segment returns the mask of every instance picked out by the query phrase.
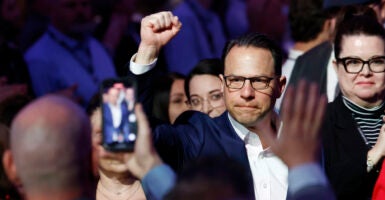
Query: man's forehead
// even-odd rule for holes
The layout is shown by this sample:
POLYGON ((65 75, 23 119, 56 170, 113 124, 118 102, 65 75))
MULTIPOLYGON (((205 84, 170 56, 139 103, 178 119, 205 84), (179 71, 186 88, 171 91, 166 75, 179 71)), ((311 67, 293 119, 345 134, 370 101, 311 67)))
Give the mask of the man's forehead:
POLYGON ((274 68, 274 59, 270 50, 264 48, 260 48, 251 46, 246 47, 240 46, 242 47, 233 47, 229 52, 225 59, 224 66, 224 71, 226 75, 235 74, 235 73, 248 74, 270 75, 274 74, 275 69, 274 68))

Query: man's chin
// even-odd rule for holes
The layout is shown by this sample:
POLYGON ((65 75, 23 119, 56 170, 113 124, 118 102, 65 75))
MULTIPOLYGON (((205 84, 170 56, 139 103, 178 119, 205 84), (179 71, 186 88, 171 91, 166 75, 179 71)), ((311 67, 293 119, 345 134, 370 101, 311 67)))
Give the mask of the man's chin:
POLYGON ((255 125, 258 121, 258 117, 255 115, 243 115, 235 117, 236 121, 237 121, 241 124, 245 126, 250 126, 255 125))

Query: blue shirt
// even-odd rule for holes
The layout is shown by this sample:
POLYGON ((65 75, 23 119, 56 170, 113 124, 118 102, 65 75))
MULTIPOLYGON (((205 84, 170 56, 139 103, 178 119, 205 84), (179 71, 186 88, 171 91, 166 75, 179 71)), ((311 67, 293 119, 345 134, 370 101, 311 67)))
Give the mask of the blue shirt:
POLYGON ((173 14, 178 17, 182 24, 182 27, 178 34, 164 47, 164 53, 168 69, 172 72, 178 72, 187 75, 191 70, 201 59, 212 58, 220 58, 226 42, 225 34, 223 30, 223 25, 216 14, 204 8, 194 0, 186 0, 181 3, 173 10, 173 14))
POLYGON ((91 37, 86 37, 83 41, 78 41, 67 36, 51 26, 39 40, 26 52, 25 57, 30 73, 33 87, 35 94, 39 96, 65 89, 74 85, 78 85, 74 95, 82 100, 83 105, 86 105, 97 91, 102 80, 107 78, 116 77, 114 66, 111 58, 103 46, 95 39, 91 37))

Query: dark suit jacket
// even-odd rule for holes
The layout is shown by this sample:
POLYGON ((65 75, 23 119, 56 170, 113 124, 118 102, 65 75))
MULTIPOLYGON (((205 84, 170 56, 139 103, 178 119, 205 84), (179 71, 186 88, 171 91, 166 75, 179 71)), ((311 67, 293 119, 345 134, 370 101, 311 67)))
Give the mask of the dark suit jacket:
POLYGON ((334 189, 338 199, 366 199, 371 196, 375 182, 378 176, 377 168, 375 168, 369 173, 367 173, 367 169, 366 161, 369 148, 365 143, 357 128, 351 112, 343 103, 341 94, 333 102, 328 104, 324 123, 322 131, 325 170, 330 182, 334 189))
POLYGON ((317 83, 319 87, 321 93, 326 93, 327 70, 328 62, 330 58, 332 50, 332 46, 329 42, 325 42, 313 48, 299 57, 297 59, 295 63, 291 77, 288 83, 295 85, 302 79, 317 83))
POLYGON ((249 176, 249 190, 250 196, 254 197, 253 183, 252 176, 244 141, 241 140, 233 128, 228 118, 228 112, 226 112, 220 116, 212 119, 206 114, 194 111, 188 111, 182 114, 176 121, 174 126, 166 125, 157 126, 154 132, 154 144, 164 161, 172 166, 178 172, 180 172, 184 165, 199 158, 210 156, 219 156, 237 161, 248 171, 249 176))

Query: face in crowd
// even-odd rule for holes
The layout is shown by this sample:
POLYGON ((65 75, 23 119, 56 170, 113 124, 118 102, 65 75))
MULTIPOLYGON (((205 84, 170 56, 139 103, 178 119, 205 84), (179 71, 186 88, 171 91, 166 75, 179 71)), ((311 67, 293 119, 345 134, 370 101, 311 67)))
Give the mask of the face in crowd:
POLYGON ((250 40, 250 44, 241 45, 237 44, 227 50, 227 54, 224 61, 225 70, 223 77, 221 74, 222 86, 222 90, 224 94, 225 104, 227 109, 233 118, 242 124, 247 127, 256 126, 262 119, 271 119, 265 116, 270 115, 275 103, 276 98, 279 98, 284 89, 286 81, 285 77, 280 75, 281 60, 280 53, 269 50, 271 42, 267 42, 267 47, 263 39, 256 39, 264 36, 253 36, 250 40), (263 42, 252 42, 258 40, 263 42))
POLYGON ((188 109, 187 105, 184 103, 188 100, 185 94, 183 86, 184 86, 184 80, 182 79, 175 79, 172 84, 170 92, 169 103, 168 111, 169 119, 171 123, 174 123, 177 117, 182 113, 188 109))
POLYGON ((335 66, 335 69, 338 75, 340 88, 342 92, 347 98, 360 105, 365 106, 374 106, 382 101, 382 97, 384 96, 385 86, 385 63, 384 40, 378 36, 358 35, 353 35, 349 36, 343 36, 341 52, 338 61, 335 66))
POLYGON ((196 75, 192 77, 189 84, 190 98, 190 102, 189 102, 191 109, 203 112, 207 114, 211 117, 216 117, 222 114, 226 109, 224 103, 221 81, 219 77, 217 76, 206 74, 196 75))
POLYGON ((66 34, 74 37, 78 37, 86 33, 90 33, 93 29, 91 1, 89 0, 60 0, 51 3, 52 7, 52 15, 51 13, 52 22, 56 28, 66 34))
POLYGON ((334 68, 336 71, 339 82, 339 86, 343 95, 347 98, 360 106, 368 108, 380 105, 383 101, 385 94, 385 47, 384 43, 385 39, 385 32, 384 27, 380 24, 374 12, 369 9, 364 12, 360 15, 354 15, 355 10, 346 13, 344 19, 340 24, 336 33, 335 44, 334 43, 335 53, 334 68))

